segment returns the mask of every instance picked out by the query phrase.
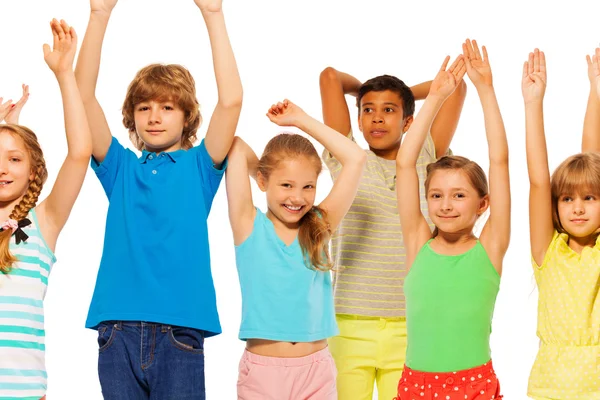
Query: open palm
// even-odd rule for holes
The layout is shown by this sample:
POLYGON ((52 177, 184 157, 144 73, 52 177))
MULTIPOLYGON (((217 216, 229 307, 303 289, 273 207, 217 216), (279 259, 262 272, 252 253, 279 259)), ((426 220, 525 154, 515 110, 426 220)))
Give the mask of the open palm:
POLYGON ((463 77, 466 71, 466 67, 463 56, 459 56, 446 71, 446 67, 451 57, 447 56, 444 61, 438 73, 431 84, 429 94, 432 95, 438 95, 444 99, 452 94, 463 77))
POLYGON ((528 61, 525 62, 523 67, 522 86, 522 91, 525 103, 527 103, 543 99, 545 93, 547 80, 545 54, 537 49, 529 55, 528 61))
POLYGON ((600 99, 600 48, 596 48, 595 53, 592 57, 586 55, 588 66, 588 76, 593 89, 594 87, 598 96, 600 99))
POLYGON ((14 104, 14 105, 8 112, 5 117, 5 121, 9 124, 18 124, 19 120, 20 113, 22 109, 27 101, 29 97, 29 86, 24 84, 22 86, 22 92, 23 90, 22 96, 18 102, 14 104))
POLYGON ((482 47, 483 53, 483 58, 480 52, 477 42, 475 40, 471 41, 468 38, 464 44, 463 42, 463 55, 464 55, 467 68, 467 73, 470 79, 476 87, 481 85, 492 86, 492 73, 487 53, 485 46, 482 47))
POLYGON ((74 29, 71 27, 64 21, 58 22, 55 18, 51 23, 51 27, 53 35, 53 47, 51 51, 49 44, 44 44, 43 48, 44 52, 44 58, 48 66, 57 75, 72 70, 73 62, 77 46, 77 38, 74 29))

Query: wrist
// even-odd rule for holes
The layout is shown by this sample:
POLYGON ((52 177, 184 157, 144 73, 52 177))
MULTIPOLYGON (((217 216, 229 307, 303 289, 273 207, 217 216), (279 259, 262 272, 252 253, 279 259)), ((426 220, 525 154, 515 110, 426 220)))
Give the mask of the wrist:
POLYGON ((488 84, 482 83, 483 84, 476 85, 476 89, 480 97, 481 96, 492 94, 496 94, 492 83, 488 84))
POLYGON ((112 11, 96 10, 92 10, 90 14, 90 20, 92 20, 104 23, 108 23, 108 21, 111 15, 112 11))

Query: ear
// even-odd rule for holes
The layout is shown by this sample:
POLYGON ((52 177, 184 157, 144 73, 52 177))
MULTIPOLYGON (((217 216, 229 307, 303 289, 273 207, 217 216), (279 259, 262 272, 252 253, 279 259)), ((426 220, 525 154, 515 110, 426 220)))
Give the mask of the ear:
POLYGON ((363 132, 363 129, 361 119, 361 111, 359 106, 358 115, 358 127, 360 132, 363 132))
POLYGON ((407 132, 414 120, 414 116, 408 116, 404 121, 404 125, 402 129, 402 132, 405 133, 407 132))
POLYGON ((260 171, 257 172, 256 181, 259 188, 262 192, 266 192, 267 186, 267 180, 264 176, 260 171))
POLYGON ((480 201, 479 207, 477 212, 477 216, 480 217, 488 208, 490 204, 489 199, 489 195, 485 195, 480 201))

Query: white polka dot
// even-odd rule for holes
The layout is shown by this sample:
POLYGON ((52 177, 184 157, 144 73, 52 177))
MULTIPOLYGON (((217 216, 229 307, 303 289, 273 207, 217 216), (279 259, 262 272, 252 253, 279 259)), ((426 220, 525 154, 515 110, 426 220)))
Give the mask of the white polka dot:
POLYGON ((424 396, 424 393, 422 392, 421 391, 420 396, 424 396))
POLYGON ((435 376, 435 379, 438 379, 438 376, 435 376))
POLYGON ((481 389, 480 394, 484 395, 482 394, 485 394, 485 392, 486 391, 482 390, 481 389))

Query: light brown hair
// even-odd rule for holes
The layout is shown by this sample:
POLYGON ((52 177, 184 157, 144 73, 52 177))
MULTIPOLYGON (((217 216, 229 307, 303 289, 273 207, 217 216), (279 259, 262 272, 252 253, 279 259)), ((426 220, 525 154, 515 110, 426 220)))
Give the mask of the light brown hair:
MULTIPOLYGON (((299 243, 306 258, 315 269, 325 271, 332 269, 328 246, 331 233, 327 219, 326 211, 314 205, 301 219, 298 237, 299 243)), ((312 164, 318 176, 322 169, 321 161, 316 150, 310 141, 301 135, 284 133, 276 136, 269 141, 259 161, 258 172, 267 180, 274 169, 283 161, 295 158, 304 157, 312 164)))
POLYGON ((183 130, 181 140, 181 147, 186 150, 192 148, 197 139, 196 134, 202 120, 199 109, 199 105, 196 95, 195 81, 189 71, 181 65, 171 64, 167 65, 159 64, 151 64, 139 70, 128 88, 122 109, 123 123, 129 132, 130 139, 138 150, 144 150, 144 144, 136 131, 134 115, 134 107, 140 103, 148 101, 174 101, 184 112, 186 125, 183 130))
MULTIPOLYGON (((443 170, 459 170, 465 173, 470 184, 476 191, 480 198, 482 198, 489 194, 489 189, 486 175, 482 168, 476 163, 464 157, 451 155, 453 156, 443 156, 435 162, 427 165, 426 169, 427 173, 427 176, 424 184, 426 196, 428 191, 432 176, 436 171, 443 170)), ((433 233, 433 237, 437 236, 438 232, 438 228, 436 227, 433 233)))
MULTIPOLYGON (((47 171, 43 153, 36 136, 30 129, 20 125, 9 124, 0 126, 0 132, 7 131, 11 134, 22 139, 29 155, 33 177, 30 181, 27 189, 20 202, 14 208, 10 214, 9 218, 19 221, 25 218, 31 209, 35 207, 43 186, 47 178, 47 171)), ((0 232, 0 273, 9 273, 17 259, 9 250, 9 244, 12 234, 12 230, 4 230, 0 232)))
POLYGON ((551 187, 552 217, 554 228, 560 233, 567 233, 562 226, 558 212, 558 203, 561 196, 566 195, 573 195, 577 194, 581 195, 594 194, 600 197, 600 154, 593 152, 587 152, 574 155, 564 160, 554 172, 551 178, 551 187))

